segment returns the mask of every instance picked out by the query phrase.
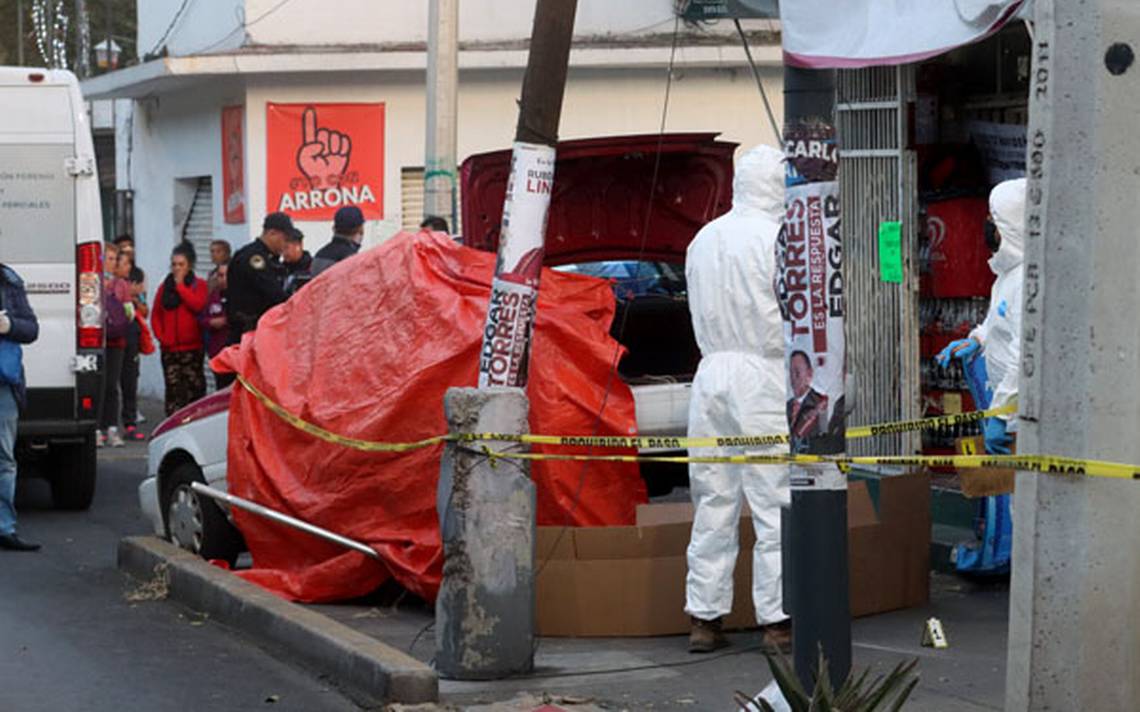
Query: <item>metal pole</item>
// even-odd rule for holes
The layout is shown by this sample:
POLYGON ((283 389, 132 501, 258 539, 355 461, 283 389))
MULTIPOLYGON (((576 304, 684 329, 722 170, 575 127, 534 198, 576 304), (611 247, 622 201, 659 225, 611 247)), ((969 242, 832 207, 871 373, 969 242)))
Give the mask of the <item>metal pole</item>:
POLYGON ((85 0, 75 0, 76 26, 76 75, 81 79, 89 77, 91 73, 90 23, 85 0))
POLYGON ((577 0, 538 0, 536 8, 503 212, 496 267, 480 356, 479 387, 507 386, 526 387, 531 335, 534 321, 548 212, 554 183, 555 149, 565 87, 577 0))
MULTIPOLYGON (((1106 0, 1077 4, 1055 0, 1036 0, 1028 127, 1026 237, 1023 289, 1018 451, 1140 463, 1140 387, 1136 367, 1140 336, 1134 322, 1140 303, 1136 282, 1140 258, 1135 226, 1140 223, 1140 149, 1135 142, 1134 118, 1140 110, 1140 68, 1134 60, 1140 45, 1140 8, 1135 3, 1106 0)), ((1124 710, 1140 708, 1140 482, 1018 473, 1015 491, 1006 710, 1124 710)))
POLYGON ((363 554, 379 561, 381 558, 375 550, 365 544, 330 531, 296 518, 276 511, 251 501, 208 486, 199 482, 195 482, 190 485, 195 492, 223 502, 229 505, 271 520, 363 554))
POLYGON ((17 61, 20 66, 25 66, 25 54, 24 45, 25 41, 24 18, 24 0, 17 0, 17 33, 18 37, 17 48, 17 61))
MULTIPOLYGON (((785 65, 784 78, 785 104, 784 137, 788 171, 786 202, 788 211, 779 243, 779 292, 784 320, 791 390, 788 408, 793 453, 841 454, 845 447, 844 378, 845 374, 844 305, 842 277, 842 246, 839 233, 838 144, 834 122, 835 70, 808 70, 785 65)), ((846 478, 834 467, 792 467, 791 517, 787 525, 788 571, 796 673, 809 690, 817 671, 820 649, 827 660, 832 684, 837 687, 848 676, 851 661, 846 478)))
POLYGON ((458 55, 458 0, 431 0, 429 7, 427 74, 427 127, 424 184, 424 215, 448 218, 452 232, 458 232, 456 219, 458 55))

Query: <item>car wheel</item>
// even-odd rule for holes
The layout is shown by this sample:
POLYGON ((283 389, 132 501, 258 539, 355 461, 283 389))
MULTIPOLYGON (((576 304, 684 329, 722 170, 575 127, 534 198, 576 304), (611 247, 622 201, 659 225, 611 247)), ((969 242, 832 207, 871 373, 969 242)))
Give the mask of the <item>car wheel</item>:
POLYGON ((87 436, 82 443, 53 446, 49 461, 52 472, 49 479, 53 503, 56 508, 67 510, 85 510, 89 508, 94 498, 97 470, 97 461, 95 439, 93 432, 87 436))
POLYGON ((205 482, 196 464, 185 462, 180 464, 164 478, 162 499, 161 503, 167 538, 179 547, 208 559, 221 559, 232 565, 245 547, 241 534, 230 522, 215 501, 194 491, 191 486, 194 482, 205 482))

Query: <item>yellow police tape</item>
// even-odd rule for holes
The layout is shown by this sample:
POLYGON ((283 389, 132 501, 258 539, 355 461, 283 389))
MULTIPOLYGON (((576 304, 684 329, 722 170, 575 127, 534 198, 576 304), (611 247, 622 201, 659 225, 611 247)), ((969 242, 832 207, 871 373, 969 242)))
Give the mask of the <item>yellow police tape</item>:
MULTIPOLYGON (((484 445, 472 450, 493 459, 567 461, 695 463, 720 464, 794 464, 809 465, 832 464, 845 469, 852 465, 861 465, 1015 469, 1046 473, 1140 480, 1140 466, 1105 461, 1038 455, 874 456, 848 456, 773 454, 706 456, 629 455, 591 455, 494 451, 484 445)), ((685 437, 557 436, 490 433, 441 435, 411 442, 377 442, 341 436, 306 421, 286 410, 238 374, 237 381, 265 407, 291 426, 324 441, 367 452, 401 453, 425 448, 447 442, 469 443, 494 440, 527 444, 616 448, 661 448, 680 449, 710 447, 750 447, 774 445, 789 442, 786 434, 751 436, 689 438, 685 437)), ((848 438, 869 437, 886 433, 908 432, 974 422, 989 417, 1016 412, 1015 404, 999 408, 925 419, 850 428, 848 438)))

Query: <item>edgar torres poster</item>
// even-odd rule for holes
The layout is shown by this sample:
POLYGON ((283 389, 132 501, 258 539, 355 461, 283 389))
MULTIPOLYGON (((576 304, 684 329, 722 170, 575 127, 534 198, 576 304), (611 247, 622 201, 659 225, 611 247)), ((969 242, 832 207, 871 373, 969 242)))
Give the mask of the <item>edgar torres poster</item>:
POLYGON ((283 211, 300 221, 323 221, 332 219, 337 209, 346 205, 357 205, 367 219, 383 219, 383 201, 385 104, 269 104, 267 109, 267 212, 283 211))
MULTIPOLYGON (((844 301, 837 145, 833 126, 818 126, 789 131, 784 145, 787 160, 786 217, 777 245, 778 275, 777 291, 784 324, 788 380, 787 415, 793 453, 842 454, 845 444, 844 376, 845 372, 844 301)), ((844 487, 843 480, 836 467, 792 469, 792 487, 844 487)))

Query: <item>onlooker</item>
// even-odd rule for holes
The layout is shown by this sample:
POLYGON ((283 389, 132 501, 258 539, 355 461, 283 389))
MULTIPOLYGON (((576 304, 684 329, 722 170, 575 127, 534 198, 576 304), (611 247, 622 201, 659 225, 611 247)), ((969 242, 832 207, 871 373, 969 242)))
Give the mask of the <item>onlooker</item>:
POLYGON ((334 234, 330 242, 323 246, 316 254, 313 260, 312 276, 315 277, 334 264, 355 254, 359 251, 364 233, 364 219, 362 211, 357 206, 346 206, 339 209, 334 216, 334 234))
POLYGON ((254 330, 261 316, 272 307, 288 299, 283 287, 284 271, 276 258, 284 252, 286 238, 298 233, 289 216, 282 212, 274 212, 264 218, 262 235, 236 252, 231 260, 227 278, 227 294, 226 311, 230 329, 229 344, 239 344, 244 333, 254 330))
MULTIPOLYGON (((206 308, 201 312, 200 320, 205 336, 205 346, 207 358, 211 359, 227 346, 229 335, 229 328, 225 310, 228 272, 228 264, 223 264, 216 267, 214 276, 208 282, 209 294, 206 308)), ((234 379, 234 373, 221 373, 214 371, 216 387, 220 390, 230 385, 234 379)))
POLYGON ((108 445, 121 448, 124 444, 120 431, 121 409, 121 375, 129 325, 133 319, 134 311, 128 282, 119 276, 119 248, 113 243, 106 243, 104 261, 104 283, 105 329, 106 343, 104 365, 104 391, 96 437, 98 448, 108 445))
POLYGON ((287 236, 281 259, 285 274, 283 286, 287 295, 291 296, 312 278, 312 271, 313 257, 303 248, 303 235, 299 230, 287 236))
POLYGON ((210 256, 213 267, 207 277, 213 277, 222 265, 228 265, 231 259, 232 253, 232 248, 229 242, 225 240, 217 239, 210 242, 210 256))
POLYGON ((5 265, 0 265, 0 549, 19 551, 36 551, 41 545, 21 539, 17 533, 14 499, 17 474, 17 462, 14 451, 19 412, 25 405, 26 385, 22 363, 22 352, 20 344, 30 344, 37 339, 39 330, 38 321, 28 302, 24 285, 17 273, 5 265))
POLYGON ((135 243, 133 237, 128 234, 123 234, 116 237, 113 241, 120 254, 126 254, 133 264, 135 255, 135 243))
POLYGON ((118 276, 127 280, 135 313, 128 327, 120 382, 122 397, 122 419, 126 440, 145 440, 146 436, 138 427, 141 421, 138 406, 137 395, 140 366, 140 343, 148 314, 146 295, 145 275, 141 269, 135 266, 133 253, 125 251, 120 247, 118 276))
POLYGON ((436 232, 450 233, 449 229, 449 225, 446 219, 438 216, 426 216, 420 225, 421 230, 436 232))
POLYGON ((184 241, 173 249, 171 260, 171 271, 157 290, 151 320, 155 335, 160 345, 165 384, 165 411, 168 416, 192 402, 204 396, 206 387, 203 366, 204 354, 202 332, 198 320, 207 303, 208 297, 206 282, 194 276, 194 251, 192 245, 184 241))

